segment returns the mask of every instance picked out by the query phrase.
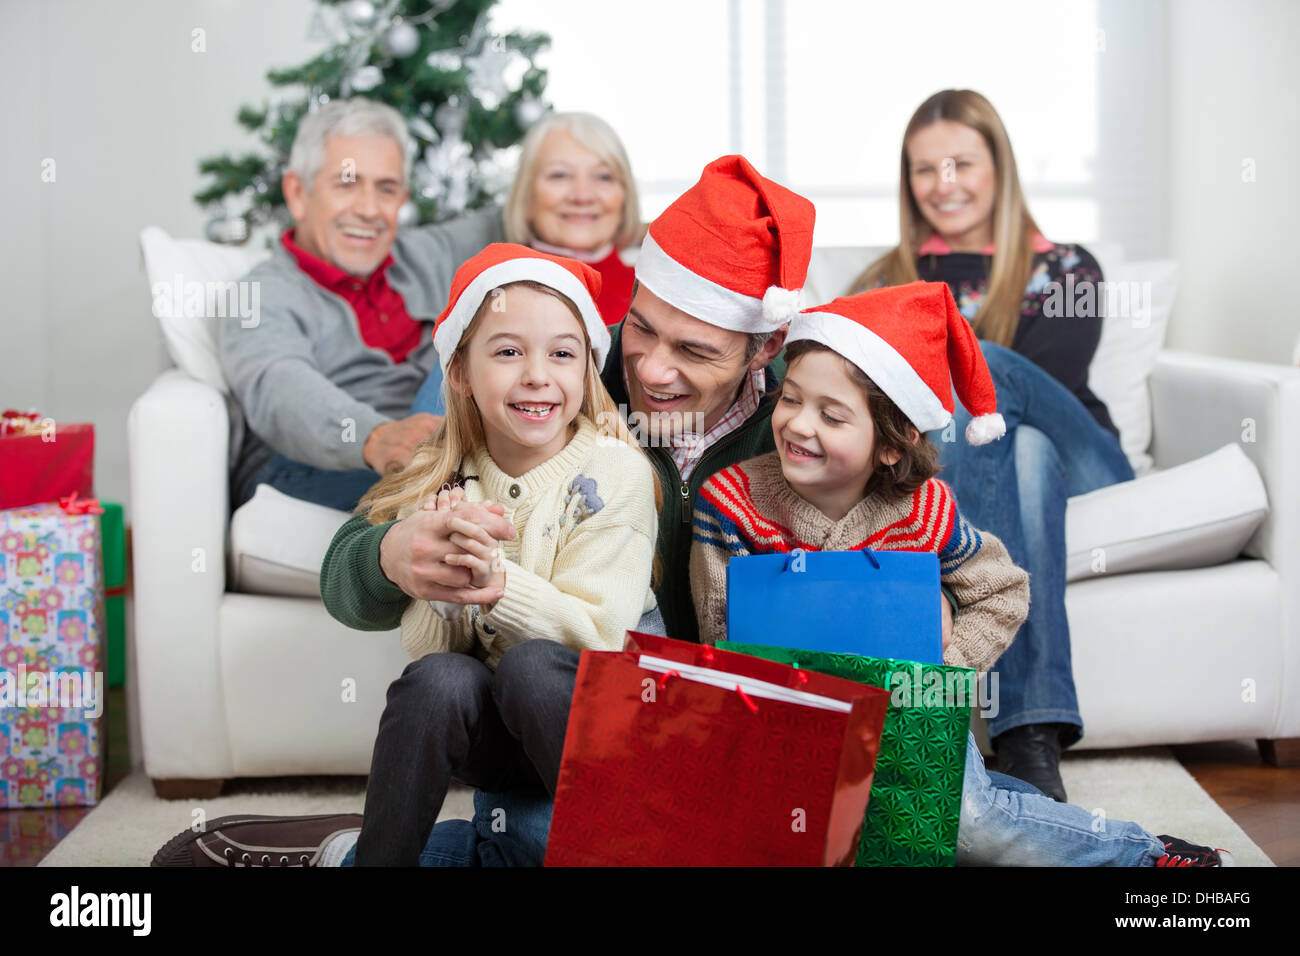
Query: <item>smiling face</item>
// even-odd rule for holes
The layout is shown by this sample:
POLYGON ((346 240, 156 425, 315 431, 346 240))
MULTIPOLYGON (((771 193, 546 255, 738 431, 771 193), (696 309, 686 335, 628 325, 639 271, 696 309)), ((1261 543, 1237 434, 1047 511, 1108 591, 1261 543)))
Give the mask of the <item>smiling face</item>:
POLYGON ((784 332, 775 333, 751 360, 746 361, 747 334, 719 328, 666 303, 642 285, 638 286, 622 330, 622 354, 631 410, 648 416, 651 433, 667 437, 660 425, 675 433, 681 425, 702 422, 701 435, 719 421, 736 399, 745 377, 752 371, 766 367, 784 342, 784 332))
POLYGON ((863 389, 851 378, 845 360, 835 352, 815 350, 798 357, 788 368, 772 419, 772 428, 784 476, 794 491, 835 521, 847 514, 863 497, 878 460, 890 465, 900 459, 896 449, 884 448, 877 455, 876 428, 863 389))
POLYGON ((997 192, 997 175, 993 157, 983 136, 974 128, 948 120, 939 120, 914 133, 906 142, 909 182, 913 197, 924 218, 953 251, 979 252, 993 242, 993 213, 997 192))
POLYGON ((325 141, 325 162, 314 178, 310 192, 295 172, 287 172, 282 182, 286 203, 295 221, 294 241, 304 250, 357 277, 368 277, 386 258, 396 237, 398 211, 410 193, 404 184, 403 157, 397 142, 388 136, 332 136, 325 141))
POLYGON ((508 285, 476 321, 470 340, 450 369, 452 386, 475 401, 481 416, 489 454, 502 470, 515 478, 552 457, 564 448, 571 436, 570 425, 581 410, 585 391, 585 374, 590 360, 582 326, 563 300, 529 287, 508 285))
POLYGON ((593 252, 610 243, 621 226, 625 192, 614 168, 577 140, 564 128, 556 128, 547 134, 538 151, 528 219, 535 234, 542 242, 582 252, 593 252))

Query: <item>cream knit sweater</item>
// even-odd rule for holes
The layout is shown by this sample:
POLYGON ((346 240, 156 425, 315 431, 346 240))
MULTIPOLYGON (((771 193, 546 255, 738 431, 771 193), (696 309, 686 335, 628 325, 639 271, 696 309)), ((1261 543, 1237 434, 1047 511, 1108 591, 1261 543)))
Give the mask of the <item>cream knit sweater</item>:
MULTIPOLYGON (((652 466, 641 452, 624 442, 601 435, 590 420, 579 415, 577 433, 559 454, 515 479, 500 470, 484 448, 468 456, 462 467, 466 500, 499 502, 517 531, 517 538, 499 543, 505 568, 504 595, 487 614, 478 608, 412 599, 400 622, 402 646, 414 659, 435 652, 472 652, 494 668, 509 647, 529 639, 549 639, 577 649, 618 650, 643 613, 656 607, 651 580, 657 525, 652 466)), ((407 517, 417 506, 408 506, 397 517, 407 517)))

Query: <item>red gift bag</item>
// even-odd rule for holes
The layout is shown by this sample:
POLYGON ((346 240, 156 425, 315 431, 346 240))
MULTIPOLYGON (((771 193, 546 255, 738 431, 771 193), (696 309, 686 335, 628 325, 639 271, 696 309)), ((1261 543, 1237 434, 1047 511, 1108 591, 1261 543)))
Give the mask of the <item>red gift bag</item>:
POLYGON ((92 497, 93 490, 94 426, 90 424, 51 424, 48 430, 26 435, 6 435, 0 438, 0 510, 51 502, 75 493, 84 498, 92 497))
POLYGON ((546 865, 852 865, 865 812, 889 697, 884 690, 740 654, 644 634, 630 634, 623 652, 582 652, 556 791, 546 865))

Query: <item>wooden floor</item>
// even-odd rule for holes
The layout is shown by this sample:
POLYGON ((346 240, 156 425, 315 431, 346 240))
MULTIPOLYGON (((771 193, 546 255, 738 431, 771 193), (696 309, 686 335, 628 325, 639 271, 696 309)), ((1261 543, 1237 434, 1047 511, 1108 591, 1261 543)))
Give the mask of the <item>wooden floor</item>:
MULTIPOLYGON (((1180 746, 1171 748, 1186 769, 1243 830, 1278 866, 1300 866, 1300 767, 1279 768, 1263 763, 1253 740, 1180 746)), ((57 808, 30 810, 0 810, 0 866, 35 866, 92 808, 57 808)), ((124 691, 120 688, 109 691, 106 713, 108 720, 108 751, 106 792, 129 773, 124 691)))

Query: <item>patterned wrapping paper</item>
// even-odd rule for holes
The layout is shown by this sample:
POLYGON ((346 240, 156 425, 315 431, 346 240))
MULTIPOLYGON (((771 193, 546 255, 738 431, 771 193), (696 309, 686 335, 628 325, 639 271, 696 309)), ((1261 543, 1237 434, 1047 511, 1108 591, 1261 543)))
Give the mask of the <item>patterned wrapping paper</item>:
POLYGON ((0 808, 96 804, 101 794, 102 774, 101 720, 107 686, 103 671, 104 602, 99 517, 95 514, 67 514, 57 503, 0 511, 0 808))
POLYGON ((890 690, 891 697, 855 866, 954 866, 971 710, 975 700, 974 671, 965 668, 720 641, 718 648, 752 655, 890 690), (947 687, 959 681, 968 689, 965 707, 927 697, 926 691, 936 686, 947 687))

